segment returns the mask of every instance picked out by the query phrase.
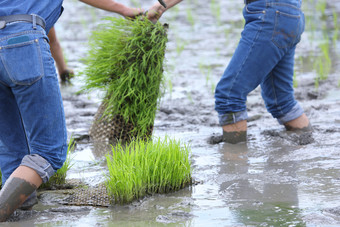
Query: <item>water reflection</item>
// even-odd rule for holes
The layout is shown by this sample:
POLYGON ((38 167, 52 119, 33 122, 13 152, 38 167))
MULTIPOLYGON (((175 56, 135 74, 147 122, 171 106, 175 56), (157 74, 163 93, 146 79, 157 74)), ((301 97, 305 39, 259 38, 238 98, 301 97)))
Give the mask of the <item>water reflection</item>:
POLYGON ((292 161, 279 162, 280 157, 291 151, 284 147, 275 151, 269 151, 266 160, 259 163, 252 155, 252 151, 245 143, 236 145, 228 144, 223 144, 220 149, 222 162, 219 174, 223 175, 223 180, 220 184, 220 193, 227 206, 229 207, 239 224, 267 226, 267 225, 284 226, 305 226, 299 207, 299 203, 296 174, 299 163, 292 161), (253 163, 252 159, 256 160, 253 163))

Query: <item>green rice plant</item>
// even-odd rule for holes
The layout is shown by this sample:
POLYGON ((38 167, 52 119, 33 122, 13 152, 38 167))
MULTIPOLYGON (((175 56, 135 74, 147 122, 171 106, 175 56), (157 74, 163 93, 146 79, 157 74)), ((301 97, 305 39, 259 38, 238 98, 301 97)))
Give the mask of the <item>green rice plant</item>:
POLYGON ((338 41, 339 31, 338 18, 337 13, 334 9, 333 11, 333 22, 334 30, 332 39, 334 47, 336 47, 337 39, 338 41))
POLYGON ((168 78, 167 82, 169 90, 170 96, 171 97, 172 96, 173 88, 173 84, 171 78, 168 78))
POLYGON ((72 159, 70 154, 74 151, 75 147, 75 142, 73 138, 71 138, 68 144, 67 156, 66 160, 61 168, 50 178, 48 182, 44 183, 40 186, 40 189, 49 189, 56 185, 62 185, 66 183, 66 177, 68 170, 72 167, 71 163, 72 159))
POLYGON ((296 72, 294 69, 293 78, 293 87, 296 88, 298 87, 297 76, 296 77, 296 72))
POLYGON ((183 51, 184 50, 186 45, 187 45, 187 42, 177 36, 176 35, 175 41, 176 39, 176 51, 177 55, 180 55, 183 51))
POLYGON ((324 80, 328 78, 328 76, 330 73, 332 65, 332 61, 329 54, 329 43, 330 42, 326 41, 319 45, 319 47, 321 51, 320 56, 318 56, 314 64, 314 68, 316 69, 318 79, 320 80, 324 80))
POLYGON ((194 104, 194 100, 193 100, 191 91, 187 92, 187 97, 191 104, 194 104))
POLYGON ((210 6, 212 13, 215 18, 217 22, 217 25, 220 26, 221 22, 221 8, 219 4, 219 1, 213 0, 211 0, 210 6))
POLYGON ((94 22, 98 21, 97 9, 93 7, 89 7, 88 9, 90 13, 92 20, 92 22, 94 22))
POLYGON ((188 22, 189 22, 192 27, 193 28, 195 24, 195 19, 192 12, 191 8, 188 7, 186 11, 187 17, 188 22))
POLYGON ((109 173, 106 184, 108 193, 114 199, 115 203, 124 204, 143 197, 147 195, 151 195, 157 193, 165 193, 178 190, 191 184, 192 181, 191 176, 191 162, 189 159, 190 152, 188 147, 179 142, 166 137, 163 141, 159 139, 155 141, 134 140, 129 144, 125 146, 119 143, 112 147, 112 154, 108 154, 106 157, 109 173))
POLYGON ((154 24, 146 19, 127 20, 123 18, 116 18, 108 17, 104 19, 109 23, 101 24, 90 38, 90 50, 88 56, 84 58, 86 67, 82 74, 85 74, 85 84, 82 91, 89 91, 95 89, 99 89, 104 91, 105 97, 103 101, 106 105, 104 115, 112 120, 114 116, 118 115, 123 117, 126 123, 129 122, 134 126, 130 133, 138 137, 144 137, 150 130, 153 126, 154 121, 159 99, 162 95, 164 86, 163 71, 163 63, 167 39, 166 32, 167 28, 159 23, 154 24))
POLYGON ((316 9, 320 12, 321 12, 322 17, 326 17, 325 13, 327 6, 327 2, 323 0, 322 1, 318 1, 316 7, 316 9))
POLYGON ((214 94, 215 94, 216 86, 216 84, 212 82, 211 83, 211 93, 214 94))

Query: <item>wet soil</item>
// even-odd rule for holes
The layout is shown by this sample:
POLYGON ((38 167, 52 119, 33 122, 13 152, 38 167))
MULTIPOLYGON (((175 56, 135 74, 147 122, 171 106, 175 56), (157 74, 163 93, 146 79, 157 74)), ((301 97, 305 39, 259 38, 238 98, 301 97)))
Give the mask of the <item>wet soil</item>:
MULTIPOLYGON (((29 225, 46 226, 247 226, 340 226, 340 92, 338 86, 340 66, 340 39, 331 44, 329 55, 332 61, 332 68, 326 80, 320 82, 319 88, 315 89, 314 80, 317 74, 313 68, 313 59, 318 58, 320 34, 307 28, 296 51, 296 72, 297 80, 296 97, 305 110, 312 123, 314 129, 313 133, 302 133, 286 132, 266 110, 258 88, 249 95, 247 105, 249 117, 248 142, 234 145, 221 142, 221 132, 214 107, 213 90, 229 61, 238 41, 243 22, 241 12, 243 4, 238 0, 212 2, 202 1, 186 1, 166 14, 161 21, 169 24, 169 41, 166 56, 166 84, 167 90, 161 101, 155 122, 154 137, 170 136, 190 145, 194 180, 199 183, 174 193, 151 196, 128 205, 105 208, 86 206, 65 206, 60 203, 66 196, 49 192, 41 196, 38 204, 29 212, 17 211, 7 226, 25 226, 29 225), (216 3, 220 9, 220 13, 216 13, 216 3)), ((68 175, 68 179, 80 179, 88 186, 95 187, 105 180, 104 174, 107 173, 103 156, 108 149, 91 144, 88 134, 89 129, 100 102, 100 92, 88 94, 76 94, 83 82, 80 77, 72 80, 73 86, 61 86, 64 103, 69 136, 73 135, 78 141, 76 150, 73 155, 73 166, 68 175)), ((70 67, 79 72, 84 66, 80 59, 88 52, 87 41, 90 33, 104 17, 112 14, 91 8, 79 2, 66 0, 64 5, 66 9, 56 28, 70 67)), ((305 5, 307 17, 322 18, 328 26, 326 31, 331 37, 335 30, 332 17, 335 12, 340 19, 340 1, 328 0, 325 11, 326 17, 322 17, 305 5)), ((151 5, 151 1, 142 1, 142 6, 146 8, 151 5)), ((129 0, 121 3, 133 4, 129 0)))

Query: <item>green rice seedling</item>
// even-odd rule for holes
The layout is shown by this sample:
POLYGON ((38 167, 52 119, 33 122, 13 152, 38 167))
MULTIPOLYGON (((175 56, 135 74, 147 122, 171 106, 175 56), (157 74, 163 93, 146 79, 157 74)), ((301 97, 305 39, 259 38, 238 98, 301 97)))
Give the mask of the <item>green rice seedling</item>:
POLYGON ((101 24, 90 38, 90 50, 88 56, 84 59, 86 67, 83 73, 85 76, 85 82, 84 91, 89 91, 95 89, 99 89, 104 91, 105 97, 103 101, 106 105, 104 115, 105 116, 112 119, 116 116, 122 116, 126 123, 131 123, 133 127, 130 132, 133 137, 143 137, 148 134, 153 126, 158 102, 163 92, 164 88, 163 63, 167 39, 166 32, 167 28, 159 23, 154 24, 146 19, 127 20, 123 18, 116 18, 108 17, 104 19, 108 22, 101 24))
POLYGON ((191 91, 187 92, 187 97, 191 104, 194 104, 194 100, 193 100, 191 91))
POLYGON ((334 47, 336 47, 336 45, 339 35, 339 31, 338 18, 337 13, 334 9, 333 11, 333 24, 334 30, 332 39, 334 47))
POLYGON ((192 12, 191 8, 188 7, 186 11, 187 17, 188 22, 189 22, 192 27, 193 28, 195 24, 195 19, 192 12))
POLYGON ((93 8, 95 7, 92 7, 88 8, 88 9, 91 15, 92 21, 92 22, 96 22, 98 20, 97 9, 93 8))
POLYGON ((221 8, 219 4, 219 1, 213 0, 211 0, 210 6, 212 13, 216 20, 218 27, 221 23, 221 8))
POLYGON ((50 178, 48 182, 44 183, 40 186, 40 189, 48 189, 52 187, 52 186, 65 184, 66 180, 67 171, 72 167, 71 163, 72 159, 70 154, 74 151, 75 147, 75 143, 73 138, 71 138, 68 145, 67 156, 66 160, 61 168, 50 178))
POLYGON ((294 69, 293 78, 293 87, 296 88, 298 87, 297 76, 296 77, 296 72, 294 69))
POLYGON ((185 48, 185 47, 187 44, 185 41, 177 37, 176 38, 176 51, 177 55, 180 55, 183 51, 185 48))
POLYGON ((171 78, 168 78, 167 82, 169 83, 167 83, 168 85, 170 96, 171 97, 172 96, 173 88, 173 84, 171 78))
POLYGON ((321 12, 322 17, 326 17, 325 13, 327 5, 327 2, 323 0, 322 1, 318 1, 316 7, 316 9, 320 12, 321 12))
POLYGON ((112 154, 108 154, 106 157, 109 173, 106 184, 108 193, 113 198, 116 203, 124 204, 143 197, 147 195, 151 195, 157 193, 165 193, 178 190, 190 185, 192 181, 191 176, 191 162, 189 158, 190 153, 188 147, 179 142, 166 137, 164 140, 159 139, 155 141, 134 140, 129 144, 125 146, 119 143, 112 147, 112 154))
POLYGON ((320 80, 324 80, 328 78, 328 76, 330 73, 332 65, 332 62, 329 53, 329 43, 330 42, 326 41, 319 45, 319 47, 321 50, 321 55, 317 57, 315 64, 315 68, 318 76, 320 80))
POLYGON ((215 94, 216 86, 216 84, 212 82, 211 83, 211 93, 214 94, 215 94))

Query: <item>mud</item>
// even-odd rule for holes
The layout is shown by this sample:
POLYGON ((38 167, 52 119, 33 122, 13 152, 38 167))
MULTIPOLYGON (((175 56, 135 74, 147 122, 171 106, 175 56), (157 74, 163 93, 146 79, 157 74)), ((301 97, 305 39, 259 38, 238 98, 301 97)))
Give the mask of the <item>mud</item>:
POLYGON ((22 179, 14 177, 10 177, 6 182, 5 186, 1 189, 0 212, 0 222, 3 222, 7 220, 10 216, 19 206, 25 202, 25 201, 37 188, 36 186, 22 179))
MULTIPOLYGON (((314 88, 316 74, 312 64, 320 54, 318 47, 322 35, 318 26, 316 31, 306 30, 296 52, 296 97, 311 120, 314 131, 309 133, 286 132, 266 110, 258 88, 249 95, 247 104, 249 117, 247 143, 233 145, 222 142, 222 136, 214 106, 213 90, 229 61, 238 41, 243 22, 241 12, 243 5, 240 0, 216 1, 217 8, 209 1, 183 1, 180 6, 168 12, 161 20, 170 25, 167 52, 166 84, 167 90, 163 97, 156 117, 153 135, 157 137, 170 136, 190 145, 192 153, 193 177, 198 183, 174 193, 151 196, 128 205, 105 208, 77 206, 68 206, 61 204, 67 195, 50 192, 44 194, 32 211, 17 211, 12 220, 18 225, 87 226, 278 226, 340 226, 340 152, 338 148, 340 144, 340 94, 338 86, 340 66, 340 43, 339 38, 330 44, 329 56, 333 62, 327 80, 320 81, 318 89, 314 88)), ((62 86, 62 90, 69 136, 73 135, 78 142, 76 150, 73 155, 73 166, 68 174, 68 179, 77 178, 90 187, 95 187, 103 182, 107 172, 103 156, 109 149, 96 146, 89 141, 88 132, 100 102, 101 92, 86 94, 76 94, 83 82, 80 77, 72 79, 73 86, 62 86)), ((94 29, 102 17, 113 14, 92 9, 77 1, 66 1, 64 14, 56 26, 57 31, 70 67, 79 72, 84 66, 80 60, 87 52, 87 41, 90 31, 94 29)), ((306 17, 323 18, 321 22, 312 21, 317 26, 322 23, 328 24, 325 32, 331 37, 336 30, 333 25, 333 11, 340 17, 340 1, 328 0, 326 5, 325 16, 321 17, 316 10, 317 6, 305 5, 306 17)), ((139 2, 146 8, 151 5, 151 0, 139 2)), ((129 0, 121 3, 133 4, 129 0)))

